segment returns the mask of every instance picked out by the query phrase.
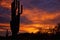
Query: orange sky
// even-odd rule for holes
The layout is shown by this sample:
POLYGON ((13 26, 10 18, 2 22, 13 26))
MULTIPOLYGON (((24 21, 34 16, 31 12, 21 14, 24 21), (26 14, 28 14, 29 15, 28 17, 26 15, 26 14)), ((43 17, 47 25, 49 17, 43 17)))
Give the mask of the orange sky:
MULTIPOLYGON (((33 33, 31 32, 35 33, 39 31, 44 33, 45 32, 50 32, 48 30, 51 29, 51 30, 55 28, 56 24, 57 23, 55 23, 51 20, 56 20, 54 19, 60 16, 60 12, 48 12, 41 9, 35 8, 35 6, 32 10, 27 8, 24 8, 23 11, 23 15, 22 13, 21 17, 26 17, 29 21, 33 22, 28 24, 22 23, 20 23, 20 30, 22 30, 29 33, 33 33), (47 29, 47 30, 46 30, 46 29, 47 29)), ((10 10, 11 8, 11 0, 7 1, 7 2, 3 0, 0 4, 0 6, 3 6, 1 7, 6 8, 10 10)), ((9 27, 8 28, 10 31, 10 27, 9 23, 5 24, 7 23, 0 23, 0 27, 1 26, 9 27)), ((9 16, 10 16, 10 15, 9 14, 9 16)), ((27 21, 26 20, 26 22, 27 22, 27 21)))

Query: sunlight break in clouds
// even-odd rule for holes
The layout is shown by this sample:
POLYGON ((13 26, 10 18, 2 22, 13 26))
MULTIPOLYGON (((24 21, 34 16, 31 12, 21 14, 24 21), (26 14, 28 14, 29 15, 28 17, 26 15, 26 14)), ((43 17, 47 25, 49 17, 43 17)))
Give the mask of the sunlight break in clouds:
MULTIPOLYGON (((37 9, 31 9, 33 10, 27 9, 26 8, 21 16, 23 17, 24 16, 29 20, 33 22, 30 24, 23 24, 26 22, 22 23, 24 26, 24 28, 28 27, 28 28, 32 28, 32 27, 37 29, 35 30, 39 29, 37 30, 44 32, 46 31, 47 32, 50 32, 47 30, 51 29, 52 31, 55 27, 56 25, 57 24, 49 20, 53 20, 57 17, 60 16, 60 14, 58 12, 54 13, 56 12, 52 13, 49 13, 45 11, 37 9), (42 30, 39 30, 40 27, 42 30), (41 25, 40 26, 40 24, 41 24, 41 25), (44 30, 45 28, 45 31, 44 30)), ((22 28, 22 25, 21 26, 22 28)), ((21 30, 22 30, 22 29, 21 28, 21 30)), ((23 28, 23 30, 24 30, 24 29, 23 28)), ((27 29, 27 30, 28 30, 29 29, 27 29)), ((29 30, 29 32, 30 32, 30 31, 29 30)), ((33 30, 33 32, 34 32, 34 31, 33 30)))

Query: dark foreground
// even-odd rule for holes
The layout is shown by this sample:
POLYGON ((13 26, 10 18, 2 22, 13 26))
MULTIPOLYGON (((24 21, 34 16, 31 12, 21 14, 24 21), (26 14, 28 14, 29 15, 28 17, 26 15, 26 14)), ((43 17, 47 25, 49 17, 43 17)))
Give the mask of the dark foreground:
POLYGON ((6 37, 0 37, 0 40, 56 40, 60 40, 60 33, 54 34, 44 34, 46 33, 43 34, 39 33, 35 34, 31 33, 32 34, 26 33, 22 33, 18 35, 13 39, 12 38, 12 36, 6 37))

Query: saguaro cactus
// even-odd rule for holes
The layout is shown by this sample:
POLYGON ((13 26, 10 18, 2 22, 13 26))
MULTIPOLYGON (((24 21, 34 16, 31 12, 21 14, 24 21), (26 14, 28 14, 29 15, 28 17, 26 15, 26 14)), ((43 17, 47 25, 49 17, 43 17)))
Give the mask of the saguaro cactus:
POLYGON ((20 8, 20 2, 16 0, 14 0, 11 5, 11 18, 10 25, 12 33, 12 36, 18 35, 16 34, 20 31, 19 30, 20 18, 20 14, 22 14, 22 4, 20 8), (19 12, 16 11, 17 9, 18 11, 19 12), (16 14, 17 12, 17 16, 16 14), (21 10, 20 11, 20 9, 21 9, 21 10))

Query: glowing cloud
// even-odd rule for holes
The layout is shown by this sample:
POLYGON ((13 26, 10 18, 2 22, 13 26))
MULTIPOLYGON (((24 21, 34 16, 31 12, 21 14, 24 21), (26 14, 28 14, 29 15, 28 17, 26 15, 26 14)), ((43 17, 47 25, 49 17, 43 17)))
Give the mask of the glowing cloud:
MULTIPOLYGON (((43 33, 43 32, 48 32, 48 33, 51 33, 49 32, 50 30, 49 29, 51 29, 51 30, 54 29, 57 23, 60 22, 59 16, 60 17, 60 12, 59 13, 60 9, 59 8, 60 8, 60 6, 59 5, 60 3, 57 0, 54 1, 54 0, 49 0, 49 1, 45 0, 43 1, 43 0, 41 0, 40 1, 38 0, 36 1, 36 0, 21 0, 21 2, 23 5, 24 6, 23 14, 19 16, 21 16, 21 20, 23 20, 23 23, 20 24, 20 32, 21 30, 25 32, 32 33, 32 32, 35 33, 39 31, 43 33), (57 21, 55 22, 55 20, 59 20, 58 22, 57 21), (58 5, 55 5, 54 3, 58 4, 58 5), (53 3, 51 4, 51 2, 53 3), (25 2, 28 1, 28 2, 25 2), (55 11, 57 11, 55 12, 55 11), (26 19, 24 20, 24 19, 26 19)), ((3 8, 8 9, 10 10, 11 9, 11 3, 12 1, 11 0, 3 0, 0 2, 0 7, 3 7, 3 8)), ((10 25, 7 22, 6 23, 0 23, 0 26, 5 26, 5 27, 9 27, 8 29, 10 30, 10 25), (7 23, 7 24, 6 24, 7 23)), ((0 11, 1 13, 0 13, 0 18, 2 16, 2 17, 5 17, 5 16, 8 17, 7 19, 11 17, 10 15, 4 15, 2 13, 4 13, 0 11), (2 15, 1 15, 2 14, 2 15), (3 16, 2 15, 3 15, 3 16)), ((10 14, 10 12, 8 12, 10 14)), ((0 9, 1 10, 1 9, 0 9)), ((6 11, 7 11, 7 10, 6 11)), ((1 20, 0 20, 1 21, 1 20)))

